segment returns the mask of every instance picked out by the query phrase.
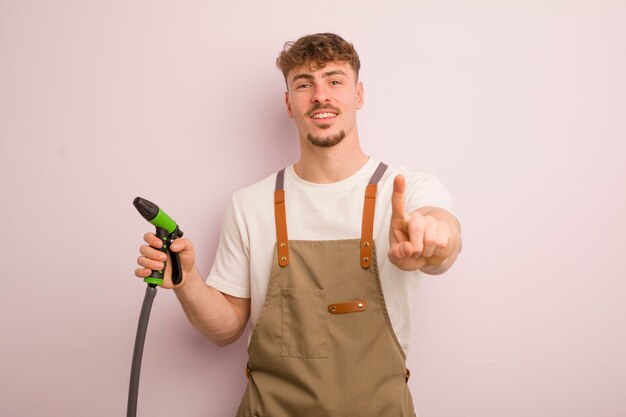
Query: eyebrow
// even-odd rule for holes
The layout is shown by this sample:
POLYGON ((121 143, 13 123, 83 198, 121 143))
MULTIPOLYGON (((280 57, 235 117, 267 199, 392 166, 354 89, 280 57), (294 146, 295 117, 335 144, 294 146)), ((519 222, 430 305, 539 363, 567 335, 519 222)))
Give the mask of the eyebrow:
POLYGON ((342 75, 347 77, 347 75, 344 71, 340 70, 332 70, 334 71, 329 71, 324 73, 321 77, 325 77, 335 75, 342 75))
MULTIPOLYGON (((310 74, 306 73, 295 75, 291 82, 292 83, 300 79, 305 79, 310 80, 314 79, 314 76, 310 74)), ((322 75, 323 79, 325 77, 336 75, 342 75, 347 77, 347 75, 344 71, 340 70, 334 70, 323 73, 322 75)))

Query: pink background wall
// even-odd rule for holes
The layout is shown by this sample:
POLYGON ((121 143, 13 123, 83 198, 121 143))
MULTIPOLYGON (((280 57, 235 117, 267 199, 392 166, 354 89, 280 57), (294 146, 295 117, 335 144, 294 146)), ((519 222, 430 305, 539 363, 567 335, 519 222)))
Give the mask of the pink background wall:
MULTIPOLYGON (((455 211, 463 221, 464 253, 447 276, 423 279, 415 299, 414 343, 409 357, 414 395, 421 417, 626 417, 626 312, 625 221, 626 7, 622 1, 556 1, 388 2, 358 0, 328 3, 208 1, 0 1, 0 166, 2 227, 0 289, 0 416, 122 416, 125 412, 133 340, 145 286, 132 276, 142 234, 150 229, 130 204, 137 194, 154 200, 175 217, 198 248, 200 271, 207 273, 212 263, 222 215, 231 192, 292 162, 298 155, 294 129, 283 108, 283 81, 273 62, 284 41, 317 31, 336 31, 353 42, 361 54, 367 104, 358 117, 364 150, 379 159, 438 174, 456 198, 455 211)), ((188 325, 173 294, 162 289, 157 295, 148 332, 139 399, 139 416, 233 416, 244 386, 245 338, 224 350, 211 346, 188 325)))

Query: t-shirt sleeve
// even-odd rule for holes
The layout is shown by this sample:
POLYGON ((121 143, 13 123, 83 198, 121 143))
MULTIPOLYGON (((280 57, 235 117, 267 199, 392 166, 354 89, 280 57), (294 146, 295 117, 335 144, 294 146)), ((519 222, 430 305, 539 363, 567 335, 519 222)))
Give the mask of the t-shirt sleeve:
POLYGON ((245 225, 242 214, 237 205, 235 196, 233 196, 224 216, 217 250, 214 262, 206 283, 224 293, 241 298, 250 298, 250 270, 249 247, 245 225))
POLYGON ((406 193, 407 197, 406 208, 407 212, 410 213, 419 208, 427 206, 432 206, 442 208, 452 213, 452 207, 453 201, 450 193, 436 176, 431 174, 414 174, 407 177, 407 186, 406 193))

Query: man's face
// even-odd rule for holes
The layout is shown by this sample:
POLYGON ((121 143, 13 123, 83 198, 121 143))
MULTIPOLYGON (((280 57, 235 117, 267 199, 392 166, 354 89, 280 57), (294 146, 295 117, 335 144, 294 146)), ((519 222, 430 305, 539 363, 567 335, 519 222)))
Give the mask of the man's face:
POLYGON ((356 135, 356 110, 363 106, 363 89, 361 81, 357 83, 353 69, 348 62, 330 62, 323 68, 312 68, 307 64, 289 71, 287 78, 288 90, 285 94, 288 114, 295 122, 301 138, 305 138, 315 146, 326 147, 334 146, 348 136, 356 135))

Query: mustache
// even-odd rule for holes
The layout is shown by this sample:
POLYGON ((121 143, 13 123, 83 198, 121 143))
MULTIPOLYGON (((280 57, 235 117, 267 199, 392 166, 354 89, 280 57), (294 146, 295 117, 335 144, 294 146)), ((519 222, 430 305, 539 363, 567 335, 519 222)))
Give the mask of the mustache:
POLYGON ((338 114, 340 114, 341 113, 339 109, 329 104, 325 104, 317 103, 306 113, 307 118, 312 116, 314 112, 321 110, 329 109, 338 114))

